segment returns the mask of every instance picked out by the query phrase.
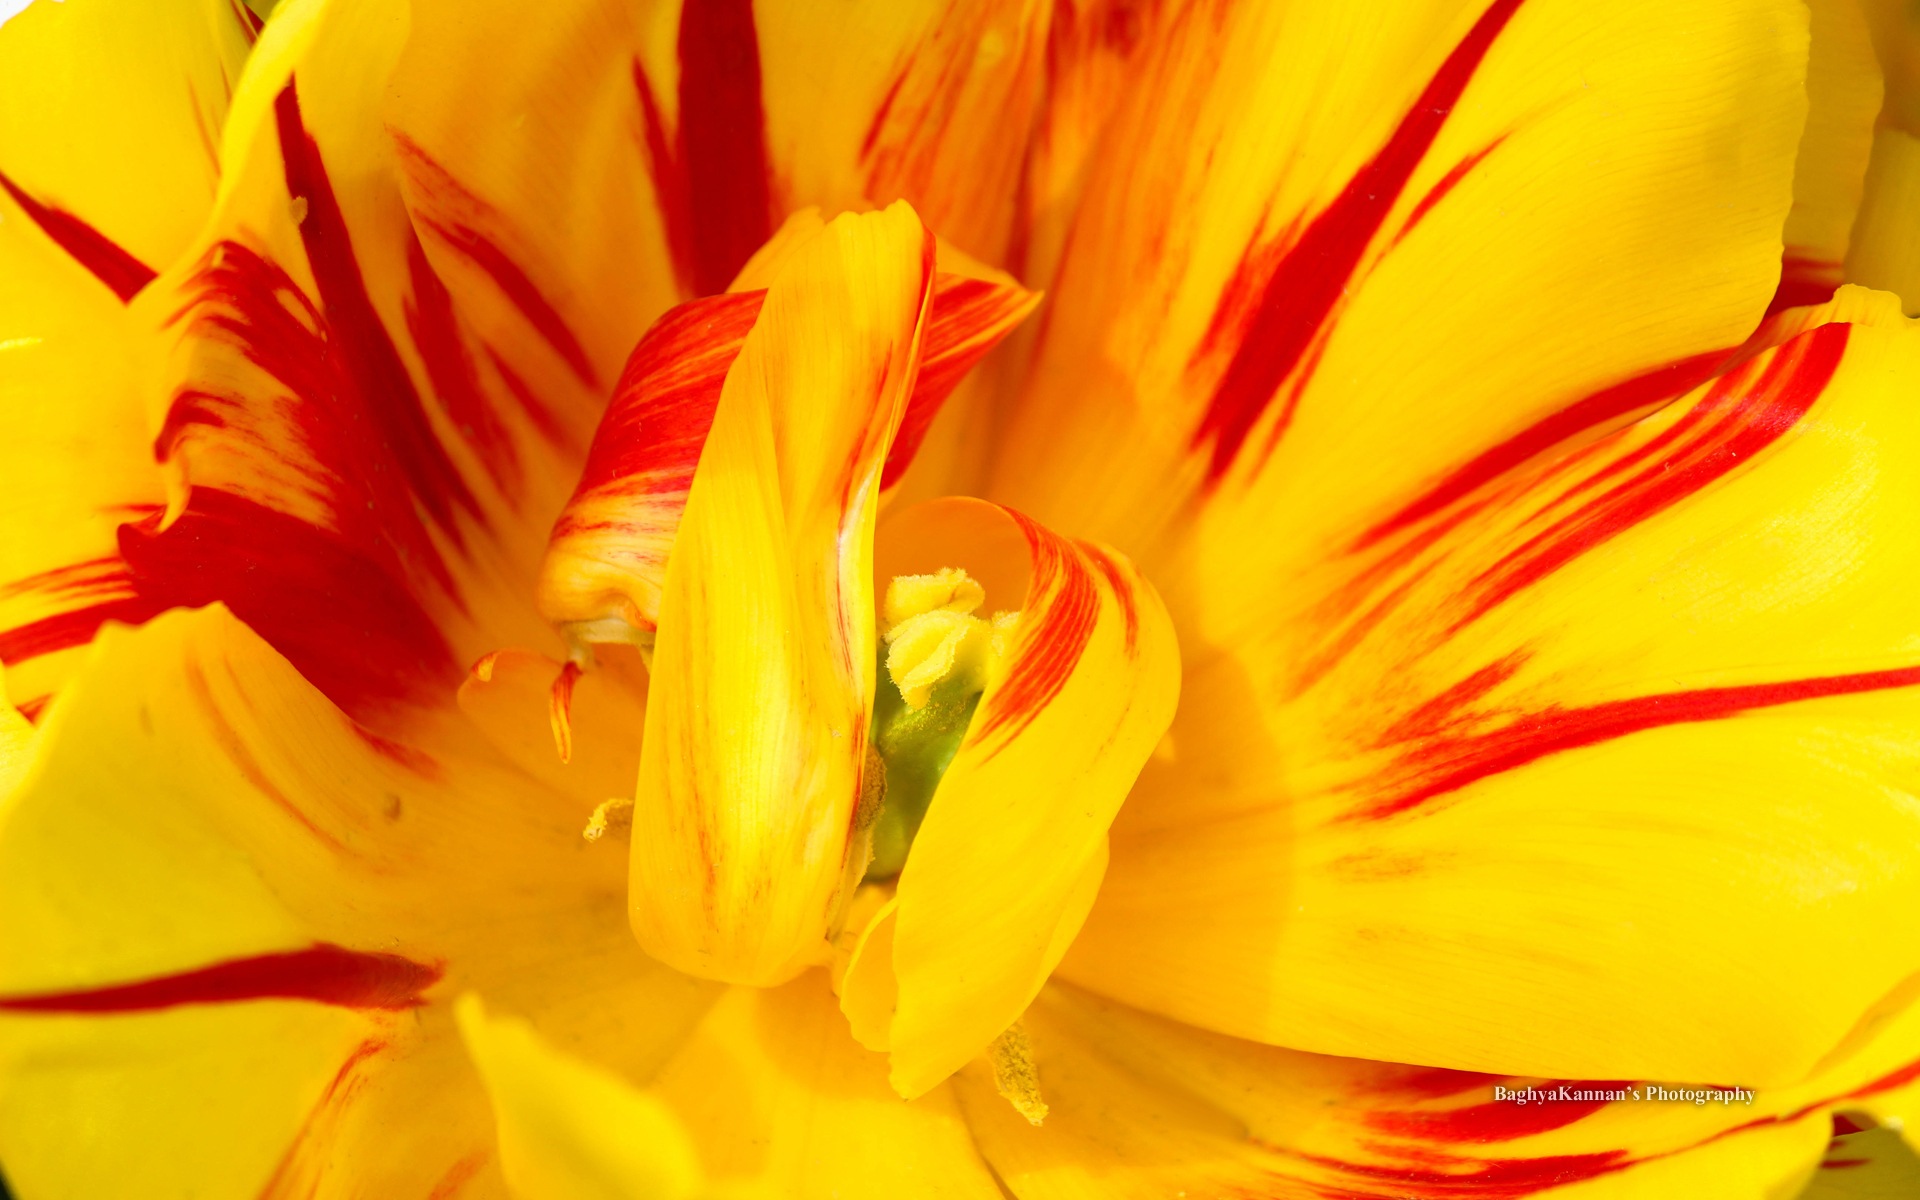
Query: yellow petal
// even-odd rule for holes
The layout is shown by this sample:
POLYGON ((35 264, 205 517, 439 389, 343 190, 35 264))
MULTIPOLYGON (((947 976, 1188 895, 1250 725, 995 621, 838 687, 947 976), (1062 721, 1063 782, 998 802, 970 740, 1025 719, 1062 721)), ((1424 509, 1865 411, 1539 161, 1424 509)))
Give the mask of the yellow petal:
POLYGON ((892 1081, 903 1096, 919 1096, 976 1055, 1020 1017, 1080 928, 1106 865, 1106 832, 1147 756, 1170 722, 1179 693, 1178 654, 1172 628, 1157 595, 1125 559, 1104 547, 1065 538, 1016 513, 981 501, 953 499, 917 506, 884 526, 878 560, 880 577, 928 576, 957 563, 984 583, 989 607, 1020 611, 1003 676, 989 682, 958 752, 939 783, 899 878, 893 926, 880 953, 857 955, 842 991, 868 1009, 873 995, 896 997, 886 1037, 863 1039, 892 1049, 892 1081))
POLYGON ((1920 233, 1916 233, 1916 214, 1920 214, 1920 137, 1902 128, 1880 128, 1874 135, 1871 160, 1866 174, 1863 196, 1846 263, 1845 278, 1851 282, 1896 293, 1907 311, 1920 311, 1920 233))
POLYGON ((218 148, 232 88, 247 57, 258 25, 244 8, 227 0, 157 0, 131 11, 108 0, 73 0, 30 5, 0 30, 0 77, 7 81, 8 103, 0 112, 0 188, 26 204, 26 214, 124 300, 187 248, 206 216, 219 178, 218 148))
POLYGON ((822 973, 812 973, 777 989, 730 989, 653 1082, 654 1091, 674 1108, 715 1180, 783 1200, 895 1200, 904 1196, 934 1200, 999 1200, 1003 1196, 972 1143, 946 1087, 912 1102, 902 1102, 888 1086, 884 1058, 863 1051, 850 1039, 822 973))
POLYGON ((1118 997, 1216 1030, 1325 1052, 1556 1076, 1721 1079, 1766 1086, 1802 1075, 1920 963, 1911 914, 1920 878, 1905 850, 1920 833, 1910 796, 1920 769, 1920 645, 1904 593, 1920 562, 1920 491, 1904 463, 1920 452, 1907 394, 1920 371, 1920 332, 1895 314, 1891 325, 1823 324, 1651 416, 1595 441, 1551 438, 1473 463, 1371 537, 1361 530, 1318 570, 1268 586, 1269 624, 1188 672, 1169 762, 1151 765, 1118 824, 1102 900, 1062 971, 1118 997))
POLYGON ((68 1200, 125 1195, 131 1186, 154 1196, 278 1196, 294 1148, 338 1100, 379 1069, 378 1058, 391 1029, 347 1010, 287 1000, 238 1005, 203 1005, 114 1017, 0 1015, 0 1156, 14 1194, 68 1200))
POLYGON ((827 926, 840 889, 853 809, 865 760, 875 645, 871 542, 881 466, 908 399, 933 282, 933 242, 909 207, 898 205, 880 214, 841 217, 793 257, 772 288, 725 381, 664 578, 632 838, 631 917, 641 944, 662 961, 702 976, 773 983, 824 957, 827 926))
POLYGON ((77 653, 104 620, 142 621, 153 614, 118 554, 118 526, 165 502, 137 390, 143 338, 120 300, 83 266, 0 199, 0 403, 9 415, 9 436, 0 442, 0 478, 7 480, 0 506, 6 536, 0 538, 0 661, 7 665, 10 698, 36 716, 73 667, 77 653))
POLYGON ((1620 1080, 1541 1079, 1467 1073, 1306 1054, 1211 1035, 1064 988, 1052 988, 1023 1021, 1031 1037, 1039 1086, 1051 1112, 1036 1129, 999 1097, 984 1066, 969 1068, 953 1084, 983 1154, 1020 1200, 1230 1195, 1340 1197, 1344 1200, 1495 1200, 1541 1193, 1585 1200, 1747 1199, 1792 1196, 1819 1161, 1835 1109, 1854 1109, 1887 1092, 1920 1049, 1912 1016, 1814 1078, 1774 1090, 1620 1080), (1542 1098, 1519 1104, 1509 1097, 1530 1088, 1542 1098))
MULTIPOLYGON (((1185 502, 1206 495, 1206 518, 1238 525, 1246 557, 1297 565, 1360 511, 1387 511, 1408 491, 1574 400, 1661 366, 1738 344, 1755 325, 1775 285, 1797 140, 1804 116, 1805 8, 1797 2, 1527 0, 1462 4, 1330 1, 1187 11, 1145 57, 1097 158, 1059 275, 1031 381, 1014 416, 990 495, 1050 524, 1109 541, 1140 562, 1184 622, 1190 587, 1219 603, 1225 589, 1160 570, 1162 534, 1187 527, 1185 502)), ((1233 594, 1257 608, 1266 596, 1245 588, 1233 594)), ((1231 637, 1207 623, 1209 645, 1231 637)))
POLYGON ((461 1033, 492 1098, 497 1125, 502 1173, 517 1200, 684 1200, 698 1192, 702 1173, 687 1137, 665 1103, 636 1089, 611 1072, 559 1052, 543 1042, 523 1019, 488 1016, 478 997, 469 992, 455 1006, 461 1033))
MULTIPOLYGON (((618 847, 586 845, 579 829, 594 800, 562 791, 494 756, 481 731, 449 724, 428 747, 386 741, 348 719, 280 656, 223 610, 170 613, 134 631, 109 627, 34 735, 28 772, 0 812, 0 1041, 18 1049, 20 1089, 0 1089, 0 1153, 14 1170, 12 1122, 35 1131, 37 1160, 65 1171, 125 1172, 160 1153, 149 1139, 174 1128, 154 1113, 207 1112, 207 1140, 182 1151, 183 1172, 203 1163, 227 1134, 225 1081, 266 1057, 285 1069, 257 1070, 260 1126, 235 1133, 234 1170, 265 1157, 286 1195, 301 1195, 327 1177, 366 1195, 424 1195, 491 1171, 491 1120, 441 999, 456 988, 478 988, 623 1071, 652 1072, 709 1003, 712 990, 648 961, 634 944, 624 916, 625 857, 618 847), (345 1071, 334 1027, 382 1044, 345 1071), (268 1118, 289 1103, 314 1112, 300 1135, 268 1118), (290 1004, 315 1015, 257 1025, 255 1010, 290 1004), (323 1106, 313 1096, 336 1074, 343 1079, 323 1106)), ((581 701, 590 720, 594 693, 583 684, 581 701)), ((76 1184, 70 1196, 113 1194, 76 1184)))
POLYGON ((1787 215, 1781 282, 1770 309, 1825 302, 1842 280, 1855 221, 1860 211, 1866 173, 1874 139, 1874 121, 1881 108, 1882 80, 1860 0, 1810 0, 1811 40, 1807 79, 1809 111, 1795 166, 1793 206, 1787 215))

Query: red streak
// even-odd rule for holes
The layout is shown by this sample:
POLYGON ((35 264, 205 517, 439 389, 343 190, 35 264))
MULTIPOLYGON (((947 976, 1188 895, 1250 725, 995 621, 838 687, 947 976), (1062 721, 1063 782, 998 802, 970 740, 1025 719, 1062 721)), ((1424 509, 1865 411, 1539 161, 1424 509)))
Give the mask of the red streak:
POLYGON ((458 537, 451 518, 456 507, 477 514, 477 503, 433 431, 416 388, 367 291, 344 216, 331 185, 318 145, 303 125, 295 84, 290 81, 276 98, 275 108, 287 193, 308 203, 299 227, 331 336, 325 339, 329 355, 338 357, 340 371, 357 395, 353 413, 329 413, 333 420, 358 427, 341 435, 374 440, 381 455, 395 464, 416 500, 448 535, 458 537))
POLYGON ((33 596, 75 606, 23 625, 0 631, 0 662, 7 665, 90 642, 100 626, 110 619, 132 624, 143 623, 160 611, 154 604, 138 595, 136 585, 125 564, 116 557, 94 559, 30 575, 0 588, 0 597, 33 596))
POLYGON ((1107 582, 1119 607, 1123 619, 1125 652, 1130 657, 1136 654, 1140 625, 1137 601, 1131 581, 1121 566, 1100 547, 1089 542, 1076 542, 1078 546, 1093 562, 1107 582))
POLYGON ((1379 819, 1398 814, 1481 779, 1516 768, 1552 754, 1599 743, 1657 727, 1722 719, 1754 710, 1834 696, 1920 685, 1920 666, 1873 672, 1659 694, 1571 709, 1550 708, 1522 718, 1497 731, 1423 747, 1412 764, 1431 773, 1424 780, 1354 815, 1379 819))
POLYGON ((587 354, 562 315, 517 262, 491 238, 463 224, 420 217, 446 245, 481 269, 581 382, 595 389, 600 384, 587 354))
POLYGON ((0 173, 0 186, 41 230, 64 251, 126 303, 156 277, 156 272, 80 218, 68 212, 40 203, 18 186, 4 173, 0 173))
POLYGON ((1822 304, 1831 300, 1843 278, 1843 264, 1789 252, 1783 256, 1781 277, 1776 290, 1765 311, 1765 317, 1771 317, 1789 308, 1822 304))
MULTIPOLYGON (((1368 1113, 1364 1123, 1379 1131, 1421 1142, 1488 1143, 1514 1140, 1563 1128, 1607 1108, 1611 1100, 1571 1100, 1559 1103, 1526 1105, 1496 1101, 1451 1110, 1383 1112, 1368 1113)), ((1618 1091, 1632 1086, 1632 1081, 1565 1081, 1548 1081, 1543 1087, 1557 1087, 1562 1084, 1600 1091, 1618 1091)))
POLYGON ((933 421, 966 374, 1028 314, 1037 298, 1025 290, 945 273, 937 277, 934 296, 928 314, 921 364, 914 388, 882 470, 881 488, 890 489, 905 475, 933 421))
POLYGON ((563 764, 570 762, 572 746, 570 711, 574 689, 582 671, 578 663, 567 661, 551 685, 549 709, 550 725, 559 759, 563 764))
POLYGON ((1520 1159, 1463 1160, 1464 1171, 1354 1163, 1308 1155, 1307 1160, 1393 1190, 1381 1190, 1366 1183, 1357 1188, 1320 1186, 1315 1193, 1317 1200, 1508 1200, 1617 1172, 1635 1163, 1626 1150, 1520 1159))
POLYGON ((1093 576, 1074 545, 1017 511, 1002 508, 1017 523, 1029 545, 1032 574, 1027 593, 1026 627, 1005 678, 986 703, 987 710, 976 722, 968 740, 976 745, 1004 731, 1007 742, 1017 737, 1060 692, 1080 660, 1099 617, 1100 600, 1093 576))
POLYGON ((649 477, 648 491, 685 490, 691 479, 715 413, 725 378, 762 306, 765 291, 715 295, 669 309, 641 338, 629 358, 616 391, 592 443, 575 496, 642 475, 649 477))
POLYGON ((517 478, 519 462, 513 438, 481 388, 475 364, 462 337, 450 292, 429 262, 417 238, 409 238, 408 262, 411 299, 403 306, 408 330, 424 364, 434 392, 463 437, 477 450, 496 486, 517 478))
POLYGON ((908 77, 909 68, 903 66, 892 80, 875 112, 861 143, 860 158, 864 161, 871 158, 889 118, 892 109, 908 77))
POLYGON ((1447 195, 1490 154, 1504 142, 1505 134, 1483 147, 1468 155, 1447 172, 1416 204, 1395 237, 1396 243, 1406 237, 1425 217, 1447 195))
POLYGON ((121 526, 121 553, 131 569, 148 617, 171 607, 196 607, 221 601, 288 659, 302 675, 351 714, 393 699, 433 700, 457 685, 461 675, 436 624, 411 594, 353 544, 294 517, 214 488, 196 487, 183 516, 163 531, 155 519, 121 526))
POLYGON ((265 25, 241 0, 229 0, 229 6, 241 27, 250 45, 254 43, 265 25))
MULTIPOLYGON (((1650 463, 1638 474, 1594 498, 1508 554, 1473 583, 1483 591, 1455 627, 1464 626, 1581 555, 1702 490, 1760 453, 1802 420, 1827 387, 1845 352, 1851 326, 1829 323, 1779 348, 1759 380, 1747 386, 1744 373, 1722 377, 1701 404, 1666 434, 1677 441, 1682 427, 1706 426, 1695 439, 1650 463)), ((1625 459, 1594 478, 1604 478, 1623 466, 1625 459)))
POLYGON ((473 1152, 452 1164, 428 1194, 427 1200, 449 1200, 463 1190, 485 1165, 491 1157, 490 1151, 484 1148, 473 1152))
POLYGON ((679 64, 678 173, 686 199, 683 210, 692 291, 697 295, 719 294, 771 234, 772 206, 762 103, 760 62, 751 0, 691 0, 682 9, 678 41, 679 64))
POLYGON ((1375 1090, 1383 1094, 1401 1094, 1433 1099, 1462 1094, 1508 1080, 1511 1076, 1500 1074, 1467 1071, 1444 1068, 1421 1068, 1403 1076, 1393 1077, 1382 1081, 1375 1090))
MULTIPOLYGON (((1246 320, 1237 347, 1193 436, 1194 448, 1212 442, 1209 484, 1225 474, 1284 381, 1300 367, 1350 283, 1364 255, 1491 46, 1523 0, 1495 0, 1440 67, 1383 148, 1353 176, 1344 190, 1317 216, 1274 266, 1257 309, 1246 320)), ((1297 381, 1277 424, 1275 436, 1288 424, 1303 381, 1297 381)), ((1223 304, 1213 318, 1217 327, 1239 320, 1237 308, 1223 304)), ((1221 330, 1209 331, 1207 343, 1225 343, 1221 330)), ((1246 252, 1257 257, 1258 245, 1246 252)))
POLYGON ((1592 394, 1538 422, 1479 455, 1438 482, 1406 506, 1362 535, 1352 549, 1362 550, 1442 510, 1527 461, 1581 433, 1680 396, 1709 380, 1731 352, 1713 351, 1663 365, 1592 394))
MULTIPOLYGON (((635 346, 591 446, 574 499, 615 486, 653 497, 687 492, 711 425, 727 373, 758 316, 765 292, 723 293, 681 304, 659 318, 635 346)), ((903 476, 935 416, 966 373, 1029 312, 1034 298, 1024 290, 953 275, 939 275, 925 324, 921 368, 882 472, 882 488, 893 486, 903 476)), ((555 529, 555 536, 587 529, 564 513, 555 529)))
POLYGON ((354 1009, 404 1010, 425 1003, 424 992, 441 978, 444 969, 391 954, 355 951, 319 942, 308 949, 233 960, 178 974, 92 989, 0 998, 0 1010, 43 1013, 94 1014, 146 1012, 186 1005, 270 999, 295 999, 354 1009))
POLYGON ((60 613, 0 632, 0 664, 10 665, 39 656, 88 644, 107 621, 118 621, 132 625, 141 624, 157 615, 165 607, 141 596, 130 596, 60 613))

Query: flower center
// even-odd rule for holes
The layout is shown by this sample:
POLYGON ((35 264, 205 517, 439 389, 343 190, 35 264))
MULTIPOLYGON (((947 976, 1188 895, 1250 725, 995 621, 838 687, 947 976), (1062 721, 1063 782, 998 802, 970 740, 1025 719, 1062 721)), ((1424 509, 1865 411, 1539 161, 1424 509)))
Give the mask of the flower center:
POLYGON ((933 574, 897 576, 889 584, 882 605, 884 671, 877 673, 871 742, 884 765, 884 798, 872 830, 872 856, 865 875, 870 882, 890 879, 899 873, 939 782, 957 752, 982 693, 1004 668, 1008 639, 1018 622, 1020 613, 996 613, 988 620, 973 614, 985 601, 984 589, 962 569, 943 568, 933 574))

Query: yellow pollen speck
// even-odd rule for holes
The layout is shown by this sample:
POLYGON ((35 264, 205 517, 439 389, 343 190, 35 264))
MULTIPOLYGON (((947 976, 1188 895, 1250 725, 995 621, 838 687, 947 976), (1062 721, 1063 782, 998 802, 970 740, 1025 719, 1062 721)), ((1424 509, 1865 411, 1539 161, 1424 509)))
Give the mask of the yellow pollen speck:
POLYGON ((989 621, 972 614, 985 600, 984 589, 962 569, 944 568, 933 574, 897 576, 890 582, 883 604, 888 674, 911 710, 924 707, 934 686, 952 677, 966 680, 968 691, 983 691, 1005 654, 1008 635, 1018 622, 1018 613, 998 613, 989 621))
POLYGON ((1033 1125, 1041 1125, 1050 1110, 1041 1095, 1031 1045, 1022 1026, 1017 1021, 990 1044, 988 1054, 992 1066, 996 1090, 1024 1117, 1033 1125))
POLYGON ((608 832, 627 833, 631 830, 634 804, 633 799, 615 798, 603 802, 597 806, 582 833, 583 838, 590 842, 597 842, 606 836, 608 832))

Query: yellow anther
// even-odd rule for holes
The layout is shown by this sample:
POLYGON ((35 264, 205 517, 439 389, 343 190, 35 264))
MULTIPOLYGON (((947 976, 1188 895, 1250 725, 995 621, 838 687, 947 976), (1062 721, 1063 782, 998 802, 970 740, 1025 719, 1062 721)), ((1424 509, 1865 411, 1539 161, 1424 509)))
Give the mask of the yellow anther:
POLYGON ((884 602, 888 673, 910 710, 924 708, 934 686, 950 679, 959 680, 964 692, 977 693, 984 690, 1006 652, 1009 637, 1018 620, 1019 613, 996 613, 990 621, 971 614, 985 601, 984 589, 963 570, 946 567, 931 575, 896 576, 889 585, 884 602))
POLYGON ((614 798, 606 801, 597 806, 582 833, 583 838, 590 842, 598 842, 610 832, 622 835, 630 834, 633 817, 634 800, 627 798, 614 798))
POLYGON ((996 1089, 1020 1115, 1036 1126, 1042 1124, 1050 1109, 1042 1097, 1031 1044, 1022 1026, 1017 1022, 1000 1035, 988 1048, 996 1089))
POLYGON ((939 610, 971 615, 985 600, 984 589, 962 569, 942 568, 933 574, 896 576, 889 584, 884 601, 882 614, 889 629, 913 617, 939 610))

